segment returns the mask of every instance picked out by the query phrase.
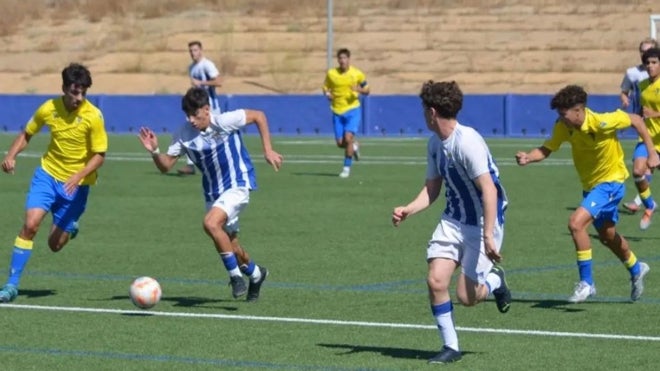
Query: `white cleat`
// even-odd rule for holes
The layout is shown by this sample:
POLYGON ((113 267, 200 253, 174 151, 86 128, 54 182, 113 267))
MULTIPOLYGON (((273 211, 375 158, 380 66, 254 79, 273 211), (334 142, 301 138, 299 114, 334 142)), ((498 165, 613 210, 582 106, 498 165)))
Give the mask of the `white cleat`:
POLYGON ((644 289, 644 285, 643 280, 646 274, 650 271, 650 267, 645 262, 640 262, 640 273, 637 275, 631 278, 631 284, 632 288, 631 293, 631 300, 636 301, 640 298, 642 294, 644 289))
POLYGON ((586 281, 581 281, 576 284, 575 289, 573 295, 567 300, 572 303, 577 303, 585 301, 589 297, 596 295, 596 289, 595 285, 589 285, 586 281))
POLYGON ((348 178, 350 175, 350 169, 344 169, 339 175, 340 178, 348 178))

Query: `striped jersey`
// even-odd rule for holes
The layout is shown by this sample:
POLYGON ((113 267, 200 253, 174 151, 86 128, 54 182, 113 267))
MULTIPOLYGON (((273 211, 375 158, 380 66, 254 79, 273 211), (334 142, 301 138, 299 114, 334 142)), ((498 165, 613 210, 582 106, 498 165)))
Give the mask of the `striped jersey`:
MULTIPOLYGON (((204 81, 209 81, 219 76, 220 74, 217 68, 213 62, 205 57, 196 62, 191 63, 189 67, 189 76, 197 80, 204 81)), ((213 112, 220 113, 221 109, 218 95, 217 94, 215 86, 202 85, 202 87, 206 90, 209 96, 209 103, 213 112)))
POLYGON ((482 193, 477 187, 474 180, 482 174, 490 173, 498 193, 497 219, 500 224, 504 224, 504 212, 508 203, 506 195, 499 178, 499 170, 484 140, 478 132, 472 128, 457 123, 453 133, 445 140, 440 139, 437 135, 433 135, 428 141, 427 152, 427 179, 434 179, 442 177, 446 189, 445 193, 447 203, 443 215, 453 219, 463 224, 479 226, 483 226, 483 212, 482 193))
POLYGON ((642 81, 649 78, 648 73, 644 65, 638 65, 627 69, 624 75, 621 85, 621 92, 628 92, 628 96, 630 97, 630 105, 631 109, 630 112, 638 114, 642 113, 640 98, 641 91, 638 84, 642 81))
POLYGON ((211 114, 211 123, 207 129, 200 131, 188 123, 173 135, 172 141, 166 153, 171 156, 181 156, 186 153, 196 166, 202 173, 202 184, 206 203, 214 201, 224 192, 231 188, 244 187, 253 190, 257 188, 255 171, 250 157, 242 139, 240 129, 247 125, 245 110, 236 110, 218 114, 211 114))

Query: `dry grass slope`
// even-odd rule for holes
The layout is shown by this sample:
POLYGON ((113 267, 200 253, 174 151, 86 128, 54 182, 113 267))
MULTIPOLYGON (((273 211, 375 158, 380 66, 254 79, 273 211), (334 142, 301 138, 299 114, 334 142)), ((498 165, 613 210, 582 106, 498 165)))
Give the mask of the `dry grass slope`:
MULTIPOLYGON (((3 0, 7 5, 0 14, 0 73, 3 93, 57 93, 59 89, 59 70, 70 61, 81 61, 93 69, 95 93, 179 93, 187 88, 186 68, 189 62, 186 44, 193 39, 203 40, 207 56, 218 64, 225 79, 223 90, 227 93, 317 93, 326 67, 326 0, 306 0, 297 5, 289 0, 200 0, 193 3, 185 0, 3 0)), ((463 1, 429 0, 334 0, 334 46, 353 50, 353 63, 365 71, 375 94, 416 93, 421 82, 428 79, 455 79, 470 93, 549 93, 568 83, 582 84, 592 93, 616 94, 624 69, 638 62, 637 43, 649 33, 648 14, 660 12, 660 6, 650 1, 623 2, 607 0, 586 0, 579 2, 552 0, 523 1, 519 0, 463 1)))

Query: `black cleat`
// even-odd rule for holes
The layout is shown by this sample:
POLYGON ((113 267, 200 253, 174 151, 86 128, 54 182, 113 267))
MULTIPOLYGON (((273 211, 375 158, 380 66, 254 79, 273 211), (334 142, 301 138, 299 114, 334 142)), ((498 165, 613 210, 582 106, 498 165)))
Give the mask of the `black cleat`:
POLYGON ((249 281, 249 284, 246 301, 251 302, 258 300, 260 293, 261 286, 268 276, 269 272, 264 266, 259 266, 261 273, 261 278, 256 282, 249 281))
POLYGON ((247 288, 245 282, 241 276, 231 276, 230 278, 229 285, 231 286, 232 292, 232 297, 237 298, 246 294, 247 290, 247 288))
POLYGON ((442 350, 435 356, 429 359, 428 362, 430 364, 443 364, 455 362, 462 360, 462 353, 447 346, 443 346, 442 350))
POLYGON ((498 309, 501 313, 505 313, 509 311, 511 304, 511 293, 506 282, 504 269, 498 265, 494 265, 490 272, 498 275, 501 280, 501 284, 499 288, 492 291, 495 298, 496 304, 498 309))

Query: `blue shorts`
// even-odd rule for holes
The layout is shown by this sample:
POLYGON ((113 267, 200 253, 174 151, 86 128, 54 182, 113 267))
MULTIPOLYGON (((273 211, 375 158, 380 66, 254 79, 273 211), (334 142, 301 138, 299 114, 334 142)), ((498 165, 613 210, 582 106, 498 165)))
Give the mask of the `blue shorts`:
POLYGON ((583 192, 583 200, 580 206, 586 209, 594 219, 594 226, 599 230, 606 221, 612 221, 615 225, 618 221, 618 205, 625 195, 625 187, 623 183, 613 182, 600 183, 588 192, 583 192))
POLYGON ((646 146, 643 142, 638 142, 635 147, 633 154, 633 162, 638 158, 648 158, 648 152, 646 146))
POLYGON ((35 171, 32 179, 26 202, 26 210, 30 209, 37 208, 52 212, 53 216, 53 224, 67 232, 71 232, 75 229, 73 224, 77 222, 85 210, 89 191, 89 185, 82 185, 71 195, 66 194, 63 187, 65 182, 58 181, 39 166, 35 171))
POLYGON ((355 135, 358 131, 361 119, 361 107, 357 107, 348 111, 347 111, 342 114, 337 114, 333 113, 333 120, 335 136, 337 140, 343 138, 345 133, 349 132, 355 135))

